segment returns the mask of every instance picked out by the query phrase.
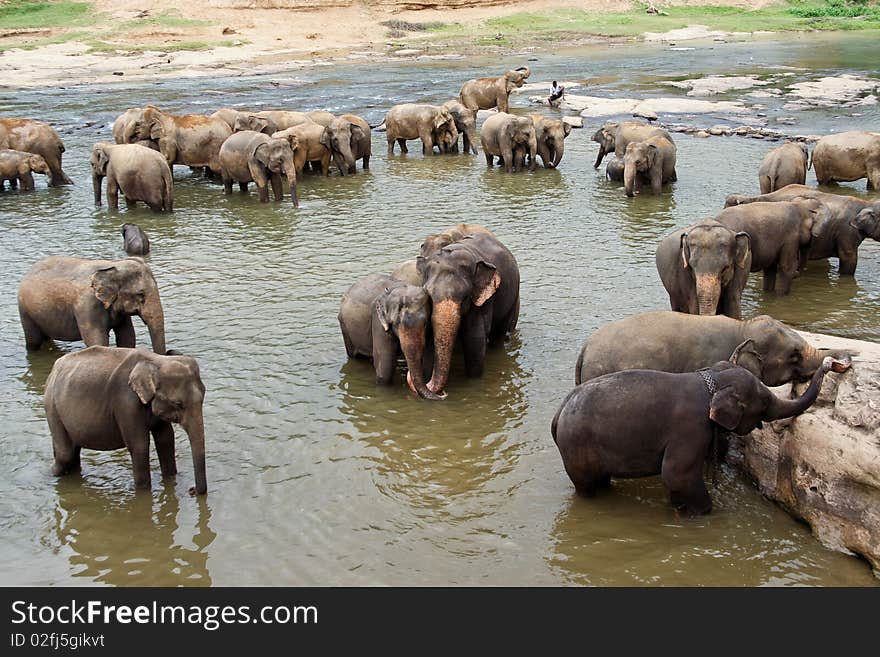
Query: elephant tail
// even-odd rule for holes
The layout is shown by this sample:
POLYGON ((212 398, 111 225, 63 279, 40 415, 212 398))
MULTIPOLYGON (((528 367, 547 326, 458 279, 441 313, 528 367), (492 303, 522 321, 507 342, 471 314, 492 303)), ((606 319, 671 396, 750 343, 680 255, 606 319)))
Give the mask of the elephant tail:
POLYGON ((812 153, 810 155, 808 159, 808 161, 807 170, 808 170, 812 169, 813 165, 813 156, 815 152, 815 148, 812 153))
POLYGON ((386 131, 386 122, 383 120, 380 124, 376 125, 370 125, 371 130, 374 130, 380 132, 386 131))
POLYGON ((170 175, 165 177, 164 184, 164 209, 168 212, 173 212, 173 180, 170 175))
POLYGON ((557 427, 559 418, 564 407, 566 403, 562 403, 553 418, 551 425, 551 433, 554 441, 557 445, 557 427))
POLYGON ((575 377, 575 385, 581 385, 581 371, 583 363, 584 355, 586 349, 582 348, 579 354, 576 362, 575 377))

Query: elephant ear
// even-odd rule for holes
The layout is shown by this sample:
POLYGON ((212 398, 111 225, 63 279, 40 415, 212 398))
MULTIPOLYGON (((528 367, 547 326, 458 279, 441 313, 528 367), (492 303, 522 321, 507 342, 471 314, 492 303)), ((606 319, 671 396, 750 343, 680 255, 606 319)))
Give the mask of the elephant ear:
POLYGON ((747 266, 748 259, 751 254, 750 243, 750 237, 748 233, 744 232, 739 232, 735 234, 736 244, 736 266, 741 269, 750 269, 747 266))
POLYGON ((684 232, 681 236, 680 241, 680 251, 683 265, 682 265, 685 270, 689 267, 690 252, 688 240, 688 233, 684 232))
POLYGON ((109 158, 105 149, 99 145, 95 147, 93 152, 94 158, 94 166, 98 174, 102 176, 106 175, 106 170, 109 163, 109 158))
POLYGON ((331 145, 331 138, 329 126, 325 127, 319 139, 319 143, 329 150, 331 145))
POLYGON ((424 255, 419 255, 416 259, 416 268, 422 280, 424 280, 427 267, 427 259, 424 255))
POLYGON ((268 166, 270 158, 270 151, 269 147, 267 143, 264 142, 257 145, 253 152, 254 159, 265 166, 268 166))
POLYGON ((349 123, 350 127, 351 139, 352 142, 359 141, 365 138, 366 134, 362 128, 363 127, 353 123, 349 123))
POLYGON ((389 292, 389 288, 385 288, 383 293, 377 298, 375 306, 376 314, 381 326, 384 331, 388 332, 392 325, 393 321, 387 312, 385 305, 389 292))
POLYGON ((562 123, 563 127, 564 137, 566 137, 570 135, 572 128, 572 126, 568 123, 564 121, 562 123))
POLYGON ((443 125, 449 121, 451 117, 445 109, 444 111, 438 112, 434 118, 433 124, 435 129, 440 129, 443 125))
POLYGON ((652 144, 648 146, 646 153, 646 158, 649 169, 653 167, 655 163, 658 153, 658 147, 652 144))
POLYGON ((743 410, 741 403, 732 386, 728 386, 721 389, 712 396, 709 411, 709 419, 728 430, 733 430, 738 426, 742 418, 743 410))
POLYGON ((742 367, 747 370, 759 379, 762 377, 763 367, 763 360, 761 356, 754 347, 754 341, 751 339, 747 339, 736 347, 728 360, 733 364, 742 367))
POLYGON ((484 261, 479 261, 476 266, 472 297, 473 304, 478 307, 481 306, 493 296, 501 284, 501 278, 495 266, 484 261))
POLYGON ((147 404, 154 398, 157 388, 158 368, 152 363, 142 360, 133 367, 128 380, 128 384, 138 397, 143 404, 147 404))
POLYGON ((109 309, 116 299, 120 290, 122 281, 122 276, 120 271, 114 266, 100 269, 91 276, 90 283, 96 297, 103 304, 106 309, 109 309))

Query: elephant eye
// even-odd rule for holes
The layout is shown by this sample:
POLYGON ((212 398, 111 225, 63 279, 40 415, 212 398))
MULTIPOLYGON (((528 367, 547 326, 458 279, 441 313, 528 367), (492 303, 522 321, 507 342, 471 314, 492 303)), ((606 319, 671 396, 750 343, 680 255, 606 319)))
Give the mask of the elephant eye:
POLYGON ((790 358, 791 362, 800 362, 802 359, 802 355, 800 354, 801 353, 796 351, 791 354, 790 358))

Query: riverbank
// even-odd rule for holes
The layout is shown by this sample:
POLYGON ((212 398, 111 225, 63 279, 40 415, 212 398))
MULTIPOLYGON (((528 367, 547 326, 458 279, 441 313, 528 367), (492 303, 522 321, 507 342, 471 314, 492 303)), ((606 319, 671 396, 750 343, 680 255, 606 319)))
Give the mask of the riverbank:
POLYGON ((76 1, 0 0, 0 87, 10 88, 95 83, 166 76, 209 77, 265 74, 337 61, 366 61, 373 63, 406 59, 452 58, 484 54, 537 53, 603 41, 655 40, 672 43, 699 38, 745 38, 757 32, 880 29, 880 7, 861 0, 851 2, 724 0, 725 6, 676 0, 660 4, 659 13, 648 13, 646 4, 614 0, 530 0, 523 2, 498 2, 494 0, 445 0, 418 4, 422 10, 403 0, 382 0, 368 3, 351 0, 263 0, 258 8, 243 0, 194 0, 183 7, 169 0, 76 1))

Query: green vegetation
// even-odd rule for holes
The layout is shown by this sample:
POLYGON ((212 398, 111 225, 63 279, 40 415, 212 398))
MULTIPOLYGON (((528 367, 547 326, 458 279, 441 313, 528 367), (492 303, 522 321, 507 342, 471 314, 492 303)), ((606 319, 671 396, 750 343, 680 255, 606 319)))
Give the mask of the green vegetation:
POLYGON ((62 28, 91 24, 95 19, 88 2, 47 2, 36 0, 10 0, 0 7, 0 29, 29 29, 62 28))

